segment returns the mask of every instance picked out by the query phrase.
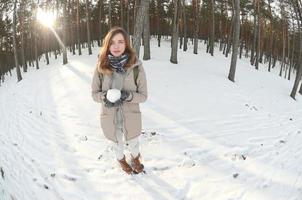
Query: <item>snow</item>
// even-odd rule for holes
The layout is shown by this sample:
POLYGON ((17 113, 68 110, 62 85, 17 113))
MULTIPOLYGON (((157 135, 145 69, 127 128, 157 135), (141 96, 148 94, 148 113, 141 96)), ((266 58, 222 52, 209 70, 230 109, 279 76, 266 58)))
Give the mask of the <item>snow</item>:
POLYGON ((111 89, 107 91, 106 97, 109 101, 113 103, 120 99, 121 95, 121 91, 117 89, 111 89))
POLYGON ((302 200, 301 154, 302 128, 302 98, 298 93, 296 102, 288 96, 294 83, 278 76, 279 68, 275 68, 269 73, 266 65, 260 65, 260 71, 255 70, 246 59, 238 60, 235 83, 227 79, 231 57, 226 58, 216 49, 214 58, 205 52, 205 47, 199 44, 199 54, 195 55, 190 44, 188 52, 178 51, 178 65, 169 63, 170 43, 162 40, 162 47, 157 48, 155 38, 151 44, 151 60, 143 62, 147 74, 149 94, 147 102, 141 105, 144 133, 140 138, 143 161, 147 173, 131 176, 124 173, 117 164, 111 142, 105 139, 100 129, 100 105, 92 101, 90 85, 99 48, 95 47, 91 56, 76 56, 69 54, 69 65, 61 66, 62 59, 56 60, 52 57, 48 66, 42 63, 39 70, 30 68, 28 73, 23 74, 23 81, 16 83, 16 75, 7 78, 0 88, 0 154, 0 199, 33 200, 47 199, 52 200, 147 199, 259 200, 302 200))

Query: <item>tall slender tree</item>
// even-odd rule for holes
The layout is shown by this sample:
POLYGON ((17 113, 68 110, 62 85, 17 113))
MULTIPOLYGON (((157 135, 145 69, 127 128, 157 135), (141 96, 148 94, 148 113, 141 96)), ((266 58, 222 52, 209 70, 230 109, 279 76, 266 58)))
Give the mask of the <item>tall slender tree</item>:
POLYGON ((91 43, 90 28, 90 16, 89 11, 90 13, 89 8, 89 0, 86 0, 86 17, 87 33, 87 38, 88 50, 88 54, 90 55, 92 54, 91 43))
POLYGON ((77 23, 76 28, 77 26, 76 30, 77 34, 77 44, 78 54, 81 55, 82 55, 81 49, 80 34, 80 4, 79 0, 77 0, 77 23))
POLYGON ((239 42, 240 28, 240 0, 234 0, 234 9, 235 13, 234 26, 233 42, 233 46, 232 51, 233 49, 232 56, 232 57, 230 69, 228 77, 228 79, 234 82, 236 68, 238 53, 239 42))
POLYGON ((19 18, 20 22, 21 42, 21 60, 23 68, 23 71, 26 72, 27 72, 27 64, 24 51, 24 42, 25 44, 24 33, 25 29, 24 25, 25 15, 24 17, 25 7, 25 0, 21 0, 20 9, 20 16, 19 18))
POLYGON ((187 24, 186 11, 186 7, 185 0, 182 0, 182 10, 183 26, 183 34, 184 40, 183 51, 186 51, 187 49, 188 38, 187 37, 187 24))
POLYGON ((66 8, 67 4, 66 0, 64 0, 62 1, 63 7, 63 65, 67 64, 68 63, 67 54, 66 48, 67 42, 67 12, 66 8))
POLYGON ((138 10, 135 19, 134 33, 133 42, 133 46, 136 52, 137 56, 138 57, 139 57, 140 49, 140 43, 142 36, 143 31, 143 27, 144 19, 149 2, 149 0, 142 0, 139 6, 138 5, 138 10))
POLYGON ((210 6, 211 12, 210 10, 211 15, 210 13, 211 18, 210 25, 211 28, 209 44, 209 51, 212 56, 214 56, 214 50, 215 34, 215 14, 214 9, 215 9, 214 7, 215 3, 214 5, 214 0, 210 0, 210 6))
POLYGON ((144 51, 143 60, 149 60, 150 58, 150 24, 149 20, 150 22, 149 13, 149 0, 146 5, 146 13, 144 17, 143 33, 144 47, 144 51))
POLYGON ((294 100, 298 89, 299 83, 301 79, 302 71, 302 47, 301 24, 302 20, 301 1, 299 0, 293 0, 295 1, 293 6, 295 10, 295 11, 298 15, 298 17, 299 17, 297 21, 299 32, 299 55, 298 62, 295 79, 294 84, 290 95, 294 100))
POLYGON ((178 63, 177 57, 178 43, 178 38, 179 20, 179 9, 181 9, 180 6, 180 0, 174 0, 174 10, 173 25, 173 29, 171 43, 172 50, 171 51, 170 62, 176 64, 178 63))
MULTIPOLYGON (((200 1, 198 0, 192 0, 192 2, 193 10, 192 15, 194 19, 194 44, 193 53, 196 54, 198 53, 198 42, 199 36, 198 38, 199 34, 199 7, 200 1)), ((175 12, 174 15, 175 17, 175 12)))
POLYGON ((17 78, 18 82, 22 80, 22 78, 19 64, 18 60, 18 56, 17 49, 18 48, 17 43, 17 36, 16 31, 17 33, 16 29, 17 25, 17 0, 14 1, 13 20, 13 45, 14 55, 16 70, 17 74, 17 78))

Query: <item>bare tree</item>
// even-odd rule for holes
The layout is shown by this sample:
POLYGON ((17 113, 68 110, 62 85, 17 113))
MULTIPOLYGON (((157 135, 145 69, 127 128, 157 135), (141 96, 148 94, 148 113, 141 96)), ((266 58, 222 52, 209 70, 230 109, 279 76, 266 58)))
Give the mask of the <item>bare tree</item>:
POLYGON ((179 17, 180 1, 180 0, 174 0, 174 12, 173 25, 173 29, 171 43, 172 48, 171 51, 170 62, 176 64, 178 63, 177 58, 178 42, 178 38, 179 20, 178 21, 179 17))
MULTIPOLYGON (((200 1, 198 0, 193 0, 192 3, 193 12, 192 12, 194 19, 194 44, 193 53, 196 54, 198 53, 198 42, 199 36, 198 38, 199 34, 199 7, 200 1)), ((174 15, 175 17, 175 12, 174 15)))
POLYGON ((81 55, 82 55, 81 51, 80 36, 80 13, 79 8, 80 10, 79 0, 77 0, 77 42, 78 54, 81 55))
POLYGON ((87 36, 88 52, 90 56, 92 54, 91 43, 90 28, 90 22, 89 7, 89 0, 86 0, 86 19, 87 23, 86 21, 87 29, 87 36))
POLYGON ((280 69, 279 76, 282 76, 282 71, 284 70, 285 64, 285 59, 286 37, 286 32, 285 28, 286 30, 285 19, 285 11, 283 5, 284 7, 283 2, 283 0, 280 0, 281 14, 282 18, 281 22, 282 20, 282 56, 281 65, 280 69))
POLYGON ((102 33, 102 12, 103 4, 102 2, 104 1, 100 0, 99 3, 99 15, 98 24, 99 32, 98 37, 99 35, 98 40, 98 46, 101 47, 102 45, 102 36, 103 38, 102 33))
POLYGON ((24 0, 22 0, 20 6, 20 15, 19 20, 20 20, 21 42, 21 60, 23 68, 23 71, 26 72, 27 72, 27 65, 25 57, 24 48, 24 41, 25 43, 24 36, 24 16, 25 4, 24 0))
POLYGON ((251 65, 254 65, 255 56, 255 52, 257 39, 257 14, 256 9, 257 11, 256 2, 258 0, 253 0, 254 9, 253 16, 254 25, 253 32, 253 41, 252 45, 251 54, 250 61, 251 65))
POLYGON ((161 14, 162 14, 161 12, 162 0, 157 0, 156 10, 157 14, 157 35, 158 47, 160 47, 161 39, 161 33, 160 29, 161 21, 161 14))
POLYGON ((63 45, 64 43, 63 48, 63 65, 67 64, 68 63, 67 54, 66 48, 67 42, 66 43, 67 35, 67 17, 66 4, 66 0, 64 0, 62 1, 63 5, 63 45))
POLYGON ((230 26, 229 32, 227 36, 227 40, 226 51, 224 48, 225 54, 225 55, 227 58, 230 51, 232 42, 233 34, 234 17, 234 12, 235 14, 234 7, 234 0, 232 0, 232 14, 230 26))
POLYGON ((240 0, 233 0, 235 1, 234 8, 235 13, 234 26, 233 42, 233 46, 232 51, 233 49, 232 56, 232 57, 230 69, 228 77, 228 79, 234 82, 235 73, 236 69, 236 66, 238 54, 239 39, 240 31, 240 0))
POLYGON ((149 0, 142 0, 140 5, 138 6, 138 10, 136 15, 135 18, 134 34, 133 41, 133 46, 136 52, 137 57, 139 57, 140 49, 140 43, 142 35, 143 29, 143 25, 144 19, 149 2, 149 0))
MULTIPOLYGON (((39 69, 38 53, 37 40, 37 25, 36 20, 33 20, 32 23, 32 34, 34 38, 34 56, 36 65, 36 69, 39 69)), ((34 19, 36 19, 37 11, 35 4, 32 3, 32 10, 34 10, 34 19)))
POLYGON ((294 85, 291 92, 290 96, 294 99, 297 92, 298 88, 302 73, 302 45, 301 28, 302 17, 301 10, 301 4, 299 4, 298 0, 295 0, 295 5, 293 5, 294 8, 296 13, 298 13, 299 19, 297 21, 299 32, 299 39, 300 45, 299 52, 299 56, 297 68, 295 80, 294 85))
POLYGON ((211 26, 211 30, 209 43, 209 47, 210 47, 209 51, 212 56, 214 55, 214 50, 215 34, 215 22, 214 17, 215 19, 214 12, 214 0, 210 0, 211 10, 211 23, 210 21, 211 26))
POLYGON ((259 65, 260 49, 260 41, 261 43, 260 36, 260 27, 261 19, 260 4, 260 0, 256 0, 257 10, 257 41, 256 39, 257 43, 256 57, 255 60, 255 69, 259 70, 259 65))
POLYGON ((149 2, 148 0, 146 7, 147 5, 146 10, 146 14, 144 18, 143 33, 144 47, 144 51, 143 60, 149 60, 150 58, 150 30, 149 7, 149 2))
POLYGON ((268 52, 269 56, 269 62, 268 71, 272 70, 271 69, 273 49, 273 40, 274 36, 273 27, 273 17, 271 8, 271 4, 272 0, 268 0, 268 4, 269 16, 270 21, 269 36, 270 36, 269 39, 269 48, 268 52))
POLYGON ((129 6, 130 8, 129 2, 130 1, 126 0, 125 4, 126 6, 125 5, 126 11, 126 30, 129 34, 130 28, 130 26, 129 19, 130 21, 129 17, 130 19, 129 6))
POLYGON ((22 80, 21 72, 20 69, 18 60, 17 47, 18 49, 17 45, 16 30, 17 22, 17 18, 16 20, 17 16, 16 17, 17 13, 16 12, 17 8, 17 0, 14 1, 13 19, 13 47, 15 63, 16 70, 17 74, 17 78, 18 82, 22 80))
POLYGON ((187 36, 187 23, 186 16, 186 12, 185 8, 186 10, 185 0, 182 0, 182 13, 183 17, 182 15, 183 19, 183 34, 184 40, 183 51, 186 51, 187 49, 187 45, 188 41, 187 36))
POLYGON ((111 29, 112 25, 112 13, 111 15, 112 11, 112 8, 111 1, 109 0, 108 4, 109 2, 109 7, 108 11, 109 9, 109 14, 108 19, 109 17, 108 21, 109 29, 111 29))

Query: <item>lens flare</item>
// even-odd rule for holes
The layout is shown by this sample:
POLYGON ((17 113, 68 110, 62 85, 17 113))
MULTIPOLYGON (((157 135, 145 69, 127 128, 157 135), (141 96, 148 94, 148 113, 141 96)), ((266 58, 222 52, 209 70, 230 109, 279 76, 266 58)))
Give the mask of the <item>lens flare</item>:
POLYGON ((56 18, 54 13, 52 12, 47 11, 43 11, 43 10, 39 8, 37 12, 37 20, 43 25, 47 27, 52 27, 54 23, 56 18))

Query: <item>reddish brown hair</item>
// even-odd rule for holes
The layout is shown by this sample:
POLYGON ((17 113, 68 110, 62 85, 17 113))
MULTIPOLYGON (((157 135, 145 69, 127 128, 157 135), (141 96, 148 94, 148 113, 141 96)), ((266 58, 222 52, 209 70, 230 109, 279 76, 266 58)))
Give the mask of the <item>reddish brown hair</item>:
POLYGON ((112 69, 110 66, 108 58, 108 54, 110 53, 109 49, 110 47, 112 38, 117 34, 121 33, 123 35, 125 42, 125 53, 129 55, 129 59, 127 63, 125 64, 124 68, 126 69, 130 67, 131 65, 135 64, 137 60, 136 55, 134 50, 130 45, 129 37, 128 34, 123 28, 119 27, 112 27, 105 37, 103 41, 103 45, 100 51, 98 59, 97 68, 100 73, 106 74, 110 74, 112 73, 112 69))

